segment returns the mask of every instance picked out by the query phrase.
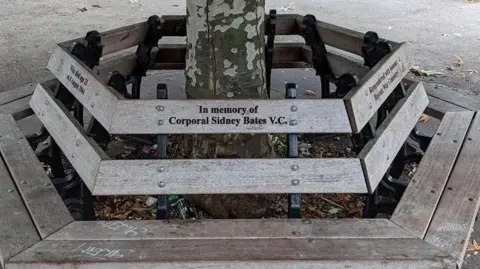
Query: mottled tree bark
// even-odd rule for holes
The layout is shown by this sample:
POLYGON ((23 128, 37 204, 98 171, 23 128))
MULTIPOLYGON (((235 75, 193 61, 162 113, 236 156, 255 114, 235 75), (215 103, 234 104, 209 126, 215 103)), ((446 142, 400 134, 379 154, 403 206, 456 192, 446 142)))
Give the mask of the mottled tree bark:
MULTIPOLYGON (((265 0, 187 0, 187 44, 186 67, 185 73, 187 98, 196 99, 257 99, 266 98, 266 89, 264 48, 265 44, 264 33, 265 0)), ((275 157, 274 147, 269 142, 268 135, 233 134, 231 135, 208 135, 186 136, 184 147, 184 155, 195 159, 218 158, 246 158, 275 157)), ((235 213, 238 209, 226 206, 229 204, 238 205, 233 199, 245 200, 252 205, 251 196, 228 196, 224 195, 206 196, 202 195, 189 197, 215 217, 250 217, 244 214, 239 216, 235 213)), ((261 208, 254 208, 256 215, 261 214, 261 208)))

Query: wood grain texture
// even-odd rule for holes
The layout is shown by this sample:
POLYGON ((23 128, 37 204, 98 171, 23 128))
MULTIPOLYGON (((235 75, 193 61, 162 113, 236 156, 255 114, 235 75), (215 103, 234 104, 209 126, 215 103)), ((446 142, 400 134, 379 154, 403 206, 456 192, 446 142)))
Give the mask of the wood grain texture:
POLYGON ((357 86, 352 89, 344 98, 348 114, 352 125, 352 129, 354 133, 359 133, 361 130, 372 117, 390 94, 398 85, 401 81, 408 73, 413 64, 413 58, 406 43, 402 43, 392 49, 392 53, 387 55, 372 68, 365 76, 361 78, 357 86))
POLYGON ((150 194, 154 195, 179 193, 184 194, 239 193, 341 193, 345 192, 360 193, 367 193, 361 165, 359 159, 207 159, 187 160, 103 160, 100 164, 96 183, 93 191, 93 195, 143 195, 150 194))
POLYGON ((17 120, 21 120, 19 119, 25 118, 33 114, 33 113, 29 105, 30 97, 31 96, 27 96, 27 97, 22 98, 0 106, 0 113, 3 114, 12 114, 12 116, 17 120))
POLYGON ((357 157, 362 160, 367 177, 367 183, 370 191, 374 191, 401 147, 404 143, 428 104, 428 97, 421 83, 415 83, 407 89, 406 97, 399 101, 387 118, 378 129, 375 135, 375 138, 369 141, 357 157))
POLYGON ((452 103, 458 106, 474 111, 480 110, 480 96, 469 92, 463 91, 459 89, 440 84, 429 83, 425 83, 425 89, 429 95, 450 103, 452 103))
POLYGON ((292 264, 297 268, 397 268, 423 269, 442 268, 454 269, 454 262, 445 254, 419 239, 330 239, 318 240, 296 239, 246 239, 236 240, 164 240, 160 241, 150 240, 112 241, 44 241, 37 244, 11 259, 7 268, 31 268, 32 262, 47 264, 54 268, 125 268, 129 265, 135 268, 276 268, 292 268, 292 264), (99 267, 100 262, 103 267, 99 267))
POLYGON ((349 121, 342 100, 306 100, 301 100, 120 100, 117 106, 110 132, 116 134, 126 134, 134 132, 138 134, 164 133, 169 134, 187 134, 228 133, 347 133, 351 131, 349 121), (234 113, 227 113, 229 109, 241 109, 234 113), (205 109, 204 113, 199 113, 201 107, 205 109), (222 119, 228 120, 223 124, 222 119), (158 105, 163 108, 157 109, 158 105), (192 120, 197 120, 195 124, 192 120))
POLYGON ((90 113, 107 129, 110 127, 112 115, 114 111, 117 99, 123 99, 116 91, 102 83, 97 76, 92 73, 92 70, 68 53, 62 48, 57 46, 54 50, 47 65, 47 67, 55 76, 90 113))
POLYGON ((44 238, 64 227, 74 220, 57 192, 38 159, 20 130, 13 119, 7 120, 4 118, 0 123, 4 128, 8 128, 16 138, 8 138, 0 139, 0 152, 20 193, 24 203, 36 227, 41 238, 44 238))
POLYGON ((407 230, 416 236, 420 238, 424 237, 431 220, 456 160, 464 139, 474 115, 474 112, 462 112, 454 113, 448 112, 445 115, 437 131, 437 135, 432 139, 426 152, 422 159, 416 172, 391 218, 391 220, 407 230))
POLYGON ((99 163, 101 158, 109 158, 92 139, 86 136, 84 129, 80 125, 67 110, 63 105, 53 98, 51 92, 38 85, 32 97, 31 105, 39 119, 51 135, 87 186, 92 190, 99 163))
POLYGON ((181 220, 155 221, 96 221, 74 222, 51 236, 46 240, 131 240, 136 239, 153 240, 176 239, 186 239, 190 240, 199 239, 270 239, 274 238, 295 239, 307 238, 330 239, 349 239, 402 238, 417 238, 391 221, 384 219, 360 219, 310 220, 282 219, 238 219, 232 220, 181 220))
MULTIPOLYGON (((8 170, 1 157, 0 158, 0 241, 0 267, 4 266, 5 262, 13 256, 41 240, 31 219, 27 210, 24 206, 22 199, 10 175, 8 170)), ((5 139, 0 138, 0 142, 5 139)), ((0 124, 1 129, 4 125, 0 124)))
POLYGON ((456 259, 458 264, 461 265, 469 241, 473 226, 480 204, 480 151, 478 150, 480 146, 480 118, 477 112, 467 135, 467 139, 463 142, 463 146, 441 198, 425 237, 425 241, 449 253, 456 259))
POLYGON ((36 86, 32 83, 4 92, 0 93, 0 107, 3 105, 10 103, 31 95, 32 94, 35 87, 36 86))

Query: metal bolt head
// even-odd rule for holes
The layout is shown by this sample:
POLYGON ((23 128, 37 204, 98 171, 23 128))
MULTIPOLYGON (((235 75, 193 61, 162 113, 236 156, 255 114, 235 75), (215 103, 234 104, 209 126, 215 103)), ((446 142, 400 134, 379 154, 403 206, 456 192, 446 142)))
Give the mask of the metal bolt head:
POLYGON ((299 185, 299 180, 293 180, 292 179, 291 184, 295 186, 299 185))
POLYGON ((7 193, 8 192, 9 193, 13 193, 15 191, 12 189, 8 189, 7 193))
POLYGON ((290 120, 290 125, 292 126, 296 126, 298 124, 297 120, 290 120))
POLYGON ((299 168, 299 166, 297 165, 291 165, 291 170, 293 171, 297 171, 299 168))
POLYGON ((73 154, 72 152, 71 158, 75 158, 74 152, 73 154))
POLYGON ((299 236, 300 234, 301 233, 297 231, 293 231, 292 234, 292 235, 299 236))
POLYGON ((302 223, 305 224, 310 224, 313 222, 310 220, 302 220, 302 223))
POLYGON ((157 172, 164 172, 165 170, 165 168, 163 167, 158 167, 157 170, 157 172))
POLYGON ((163 120, 158 120, 157 124, 158 122, 158 125, 163 125, 164 121, 163 123, 163 120))
POLYGON ((158 185, 157 183, 158 187, 162 188, 165 187, 166 183, 165 185, 165 182, 162 181, 158 182, 158 185))
POLYGON ((96 97, 97 96, 99 95, 99 91, 98 89, 95 93, 96 97))
POLYGON ((308 239, 308 243, 314 243, 317 242, 313 239, 308 239))
POLYGON ((93 103, 91 103, 91 108, 94 108, 95 106, 95 104, 93 103))
POLYGON ((79 139, 78 141, 77 139, 76 144, 77 147, 81 145, 81 141, 79 139))
POLYGON ((300 253, 296 253, 295 256, 298 258, 303 258, 304 256, 304 255, 300 253))
POLYGON ((27 182, 25 181, 21 181, 21 184, 27 184, 27 182))
POLYGON ((291 106, 290 110, 293 112, 296 112, 297 111, 297 107, 295 106, 291 106))
POLYGON ((156 106, 156 110, 159 111, 164 111, 164 106, 156 106))
POLYGON ((47 187, 51 186, 51 183, 45 183, 44 186, 47 187))

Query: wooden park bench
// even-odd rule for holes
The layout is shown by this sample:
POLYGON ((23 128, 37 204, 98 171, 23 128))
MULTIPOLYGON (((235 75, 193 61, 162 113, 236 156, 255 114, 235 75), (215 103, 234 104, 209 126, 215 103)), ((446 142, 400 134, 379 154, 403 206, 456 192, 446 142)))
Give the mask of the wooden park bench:
MULTIPOLYGON (((5 217, 0 219, 0 264, 7 269, 52 268, 225 268, 310 268, 455 269, 460 266, 479 204, 477 142, 480 138, 480 119, 475 111, 448 112, 446 104, 468 110, 467 106, 455 105, 434 91, 428 96, 423 84, 404 79, 413 63, 405 43, 390 42, 393 50, 370 69, 340 54, 328 53, 335 76, 353 71, 359 78, 358 82, 343 98, 264 100, 130 100, 106 84, 112 71, 129 74, 135 65, 135 55, 112 58, 92 69, 70 54, 68 47, 77 39, 58 45, 47 65, 58 81, 37 84, 33 90, 2 93, 12 97, 2 103, 3 113, 14 114, 0 116, 0 192, 0 211, 5 217), (153 195, 219 193, 358 193, 371 194, 376 189, 400 149, 424 112, 438 115, 442 121, 425 154, 415 175, 390 219, 284 219, 153 221, 73 221, 27 141, 14 121, 33 113, 43 125, 93 195, 153 195), (116 160, 109 157, 80 121, 56 95, 60 83, 74 96, 77 107, 85 108, 109 134, 161 134, 254 133, 315 133, 360 134, 390 94, 398 89, 405 90, 381 125, 355 158, 307 159, 294 158, 264 159, 163 160, 116 160), (199 106, 206 108, 253 108, 251 113, 263 118, 285 116, 285 124, 223 126, 207 124, 203 126, 180 126, 169 123, 170 116, 187 119, 197 115, 199 106), (26 98, 30 98, 28 106, 18 105, 26 98), (427 107, 433 96, 435 107, 427 107)), ((323 37, 326 44, 360 56, 363 34, 317 21, 317 30, 323 37)), ((145 23, 102 33, 103 54, 114 53, 139 44, 147 31, 145 23)), ((311 62, 312 51, 303 44, 276 44, 273 56, 272 68, 305 67, 311 62)), ((184 69, 185 46, 165 45, 154 51, 153 69, 184 69)), ((301 16, 279 15, 277 19, 277 35, 297 35, 301 16)), ((172 30, 179 17, 165 17, 165 36, 181 35, 172 30)), ((286 88, 287 97, 293 97, 296 85, 289 83, 286 88)))

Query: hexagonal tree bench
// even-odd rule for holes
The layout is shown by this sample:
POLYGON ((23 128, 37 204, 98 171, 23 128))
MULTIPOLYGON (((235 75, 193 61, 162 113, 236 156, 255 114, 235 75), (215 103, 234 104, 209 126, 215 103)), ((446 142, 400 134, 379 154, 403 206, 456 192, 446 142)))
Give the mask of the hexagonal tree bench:
MULTIPOLYGON (((477 168, 475 147, 480 125, 474 112, 459 112, 445 115, 415 177, 409 185, 392 219, 286 220, 125 221, 73 222, 48 180, 33 152, 10 116, 2 116, 0 148, 6 166, 2 166, 2 212, 14 209, 0 229, 2 264, 8 268, 164 268, 205 267, 266 268, 451 268, 460 264, 478 205, 478 178, 473 173, 477 168), (466 192, 465 199, 453 198, 466 192)), ((216 193, 370 193, 374 191, 427 106, 428 99, 422 84, 410 82, 407 88, 356 158, 308 159, 289 158, 267 159, 161 160, 112 160, 86 132, 84 128, 47 85, 38 84, 30 101, 31 108, 82 179, 93 195, 150 195, 216 193)), ((85 107, 106 131, 113 134, 154 134, 260 133, 318 133, 359 134, 402 82, 413 63, 405 44, 390 42, 392 50, 361 77, 343 98, 311 100, 128 100, 115 89, 105 85, 111 71, 129 74, 135 64, 135 57, 127 56, 111 62, 110 68, 94 69, 70 53, 68 47, 85 41, 80 39, 60 44, 53 53, 47 67, 75 100, 76 107, 85 107), (238 125, 213 124, 211 119, 222 112, 232 112, 225 120, 240 120, 238 125), (267 119, 265 123, 241 123, 245 118, 237 112, 247 113, 249 117, 267 119), (281 117, 281 122, 272 123, 267 120, 281 117), (178 125, 178 118, 191 124, 178 125), (201 118, 199 125, 192 120, 201 118)), ((103 53, 108 54, 139 44, 148 29, 144 23, 102 34, 103 53)), ((359 54, 360 38, 358 33, 318 21, 316 27, 328 45, 359 54)), ((275 46, 273 66, 306 66, 313 52, 308 47, 295 45, 275 46)), ((152 51, 155 68, 182 68, 181 47, 168 46, 152 51)), ((295 34, 302 17, 287 15, 276 18, 279 33, 295 34)), ((348 58, 330 54, 332 68, 338 75, 350 70, 348 58)), ((164 17, 166 35, 179 35, 171 30, 180 17, 164 17)), ((295 90, 290 83, 287 92, 295 90)))

